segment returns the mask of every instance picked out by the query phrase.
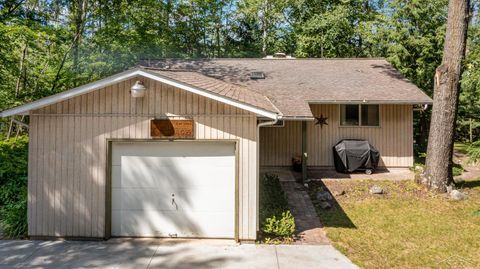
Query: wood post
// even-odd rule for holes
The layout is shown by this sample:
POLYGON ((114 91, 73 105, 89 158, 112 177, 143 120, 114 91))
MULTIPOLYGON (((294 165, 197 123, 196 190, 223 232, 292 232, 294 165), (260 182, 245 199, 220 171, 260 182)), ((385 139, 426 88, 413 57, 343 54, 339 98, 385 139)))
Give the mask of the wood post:
POLYGON ((307 152, 307 123, 306 121, 302 121, 302 183, 304 183, 306 181, 307 177, 307 161, 308 157, 307 152))
POLYGON ((13 130, 13 126, 14 118, 16 116, 12 116, 12 120, 11 118, 10 123, 6 139, 8 140, 10 137, 13 130))
POLYGON ((472 143, 473 141, 473 137, 472 130, 473 132, 472 128, 473 130, 472 125, 472 118, 470 118, 469 121, 469 142, 472 143))

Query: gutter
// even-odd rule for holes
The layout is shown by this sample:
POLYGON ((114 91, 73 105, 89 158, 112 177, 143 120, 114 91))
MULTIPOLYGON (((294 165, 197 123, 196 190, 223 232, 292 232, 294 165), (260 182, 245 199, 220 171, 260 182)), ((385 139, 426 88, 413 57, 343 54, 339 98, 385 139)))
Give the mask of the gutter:
POLYGON ((326 101, 318 100, 307 100, 306 102, 309 104, 391 104, 396 105, 394 104, 403 105, 416 105, 418 104, 422 105, 427 104, 429 105, 433 104, 433 100, 367 100, 363 99, 365 100, 324 100, 326 101))
POLYGON ((259 145, 260 132, 260 128, 266 126, 270 126, 275 124, 280 120, 281 120, 283 116, 278 114, 277 115, 272 121, 270 121, 257 124, 256 137, 256 213, 257 211, 256 218, 256 230, 258 234, 260 222, 259 215, 259 198, 260 172, 260 165, 259 161, 260 153, 259 145))

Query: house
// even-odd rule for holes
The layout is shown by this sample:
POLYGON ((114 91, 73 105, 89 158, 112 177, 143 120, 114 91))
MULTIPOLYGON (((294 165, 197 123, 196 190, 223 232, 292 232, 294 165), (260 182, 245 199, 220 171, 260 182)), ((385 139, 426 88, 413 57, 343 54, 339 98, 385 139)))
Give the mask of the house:
POLYGON ((258 166, 290 166, 292 157, 302 156, 309 167, 333 167, 332 146, 342 138, 365 138, 379 149, 382 167, 408 167, 413 165, 413 107, 433 103, 430 98, 382 59, 219 59, 214 60, 178 60, 144 61, 139 67, 30 103, 1 112, 0 116, 29 115, 28 232, 32 238, 62 237, 69 238, 108 238, 117 236, 231 238, 244 241, 255 240, 259 226, 258 166))

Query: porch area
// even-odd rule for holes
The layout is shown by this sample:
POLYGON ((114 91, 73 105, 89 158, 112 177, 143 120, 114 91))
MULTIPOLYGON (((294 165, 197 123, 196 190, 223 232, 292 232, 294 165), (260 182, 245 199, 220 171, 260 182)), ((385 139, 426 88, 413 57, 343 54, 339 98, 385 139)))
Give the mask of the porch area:
MULTIPOLYGON (((380 168, 370 175, 368 175, 361 171, 347 174, 339 173, 332 167, 307 167, 307 181, 316 180, 413 180, 416 174, 408 168, 380 168)), ((280 178, 280 180, 285 180, 293 178, 299 181, 302 179, 302 173, 293 171, 291 167, 285 166, 265 166, 260 168, 261 173, 268 173, 277 174, 280 178)))

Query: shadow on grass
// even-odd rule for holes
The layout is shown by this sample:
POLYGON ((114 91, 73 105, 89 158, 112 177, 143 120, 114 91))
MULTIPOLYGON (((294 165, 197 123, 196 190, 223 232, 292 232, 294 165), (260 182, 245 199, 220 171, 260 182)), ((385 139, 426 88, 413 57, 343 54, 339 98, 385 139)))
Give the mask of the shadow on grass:
POLYGON ((466 189, 470 189, 480 187, 480 178, 473 180, 462 181, 455 183, 455 185, 457 188, 466 189))
POLYGON ((310 196, 319 216, 321 224, 325 227, 348 228, 355 229, 357 228, 338 202, 335 198, 335 196, 327 187, 322 181, 315 181, 310 183, 311 187, 310 186, 309 192, 310 196), (331 208, 327 209, 322 209, 321 204, 322 202, 316 200, 316 191, 320 188, 329 192, 333 200, 327 201, 331 204, 331 208))

